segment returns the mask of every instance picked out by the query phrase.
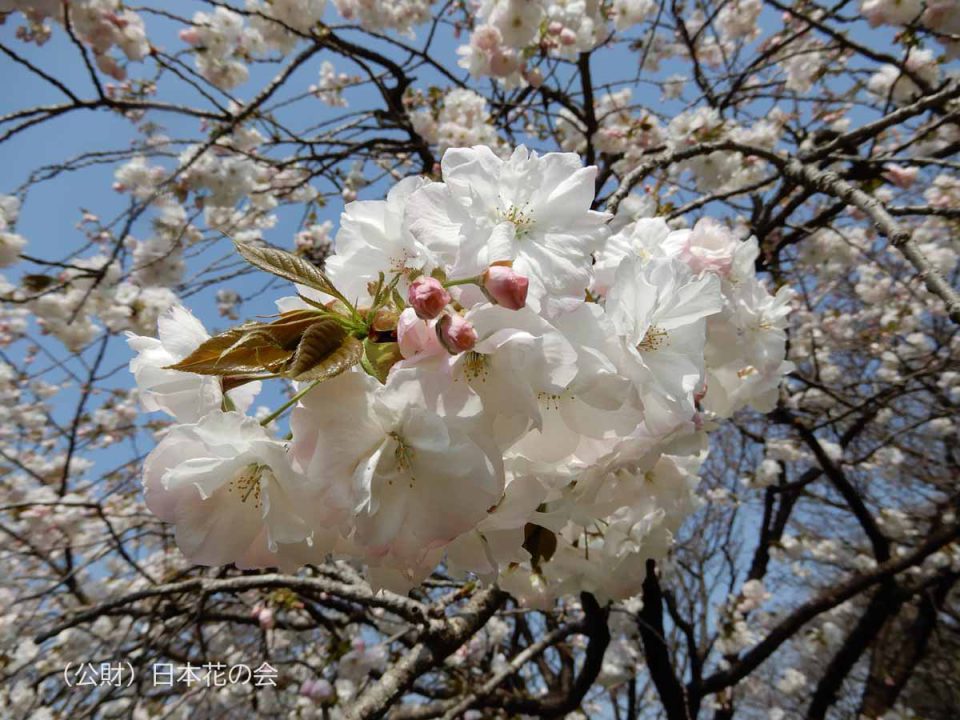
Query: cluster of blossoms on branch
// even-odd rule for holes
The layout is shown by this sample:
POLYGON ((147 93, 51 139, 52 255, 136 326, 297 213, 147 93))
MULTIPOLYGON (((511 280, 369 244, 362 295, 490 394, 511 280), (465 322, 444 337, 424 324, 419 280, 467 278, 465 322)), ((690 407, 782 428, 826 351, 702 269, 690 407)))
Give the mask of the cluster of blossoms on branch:
POLYGON ((960 31, 960 4, 954 0, 864 0, 860 6, 863 14, 873 27, 882 25, 905 26, 917 23, 932 31, 944 48, 947 60, 960 56, 960 41, 956 38, 960 31))
POLYGON ((124 8, 121 0, 80 0, 66 4, 58 0, 1 0, 0 5, 0 23, 5 19, 5 14, 20 11, 29 24, 18 28, 18 34, 21 38, 42 44, 49 39, 51 31, 45 20, 52 19, 70 27, 72 32, 92 50, 98 69, 117 80, 125 80, 126 72, 121 63, 123 59, 139 62, 151 51, 143 21, 137 13, 124 8), (111 52, 115 48, 122 52, 122 58, 111 52))
MULTIPOLYGON (((475 77, 491 76, 510 86, 527 83, 538 86, 544 79, 533 61, 537 55, 575 60, 579 53, 588 52, 610 41, 617 32, 623 32, 658 15, 658 3, 651 0, 484 0, 473 4, 476 21, 467 44, 459 48, 460 64, 475 77)), ((758 33, 757 23, 762 7, 760 0, 739 0, 724 4, 718 16, 719 37, 705 37, 701 48, 705 62, 719 65, 738 39, 755 37, 758 33)), ((679 45, 659 43, 643 60, 645 66, 655 69, 659 61, 684 52, 679 45)), ((700 9, 689 12, 688 32, 697 34, 708 20, 700 9)))
MULTIPOLYGON (((224 89, 233 88, 249 80, 249 62, 272 51, 288 53, 301 38, 317 29, 327 8, 327 0, 246 0, 241 12, 219 4, 212 12, 196 12, 193 17, 192 26, 180 31, 180 39, 193 48, 198 72, 207 80, 224 89)), ((51 37, 50 19, 67 27, 93 52, 98 69, 120 82, 128 76, 122 61, 140 62, 151 52, 142 16, 133 10, 125 8, 121 0, 73 0, 68 4, 58 0, 0 0, 0 24, 11 14, 18 11, 27 23, 16 30, 22 39, 42 44, 51 37), (116 47, 122 55, 111 52, 116 47)), ((335 4, 342 17, 372 31, 395 30, 409 35, 413 27, 426 21, 430 15, 432 0, 395 0, 388 2, 365 0, 337 0, 335 4)))
POLYGON ((425 97, 423 93, 409 93, 405 98, 405 104, 412 108, 408 113, 412 126, 420 136, 443 152, 450 148, 486 145, 500 154, 509 154, 509 147, 498 135, 492 122, 488 103, 482 96, 471 90, 463 88, 454 88, 445 94, 435 91, 425 97))
POLYGON ((536 154, 520 146, 506 161, 484 146, 445 152, 440 183, 413 176, 396 184, 384 200, 349 203, 324 272, 300 257, 244 240, 236 246, 246 261, 297 284, 298 295, 280 300, 275 321, 246 323, 211 338, 191 313, 177 305, 161 318, 158 339, 130 335, 137 357, 131 364, 146 409, 165 411, 177 421, 144 463, 145 502, 162 519, 176 524, 176 540, 188 559, 201 564, 293 568, 333 554, 361 561, 377 586, 404 589, 418 583, 442 561, 450 571, 497 582, 524 602, 541 607, 557 596, 586 590, 605 598, 625 598, 640 591, 646 559, 663 557, 681 520, 698 505, 694 491, 709 428, 741 407, 772 408, 781 377, 792 367, 785 359, 785 325, 790 289, 771 294, 755 273, 756 241, 739 239, 719 221, 704 218, 691 229, 672 230, 661 218, 612 223, 610 214, 592 210, 596 168, 583 167, 577 154, 536 154), (261 421, 245 415, 263 379, 292 379, 297 392, 287 404, 261 421), (289 406, 291 436, 278 441, 269 428, 289 406))
POLYGON ((20 202, 15 196, 5 195, 0 195, 0 267, 6 267, 17 262, 20 253, 26 245, 26 240, 20 235, 13 232, 20 208, 20 202))

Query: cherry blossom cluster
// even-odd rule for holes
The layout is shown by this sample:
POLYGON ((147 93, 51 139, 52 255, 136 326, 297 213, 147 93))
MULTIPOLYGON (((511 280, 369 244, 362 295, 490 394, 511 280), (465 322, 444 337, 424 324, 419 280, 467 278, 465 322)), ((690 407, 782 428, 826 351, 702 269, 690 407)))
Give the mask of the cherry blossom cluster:
POLYGON ((14 232, 14 227, 18 217, 20 208, 20 200, 14 196, 6 195, 0 195, 0 267, 6 267, 16 262, 27 243, 26 239, 14 232))
MULTIPOLYGON (((328 0, 247 0, 244 14, 219 5, 211 13, 199 12, 194 15, 191 27, 181 31, 180 38, 194 48, 198 72, 208 80, 225 90, 248 81, 250 60, 269 51, 289 52, 302 37, 308 37, 320 28, 328 0)), ((388 2, 373 2, 369 0, 335 0, 334 4, 343 18, 371 31, 394 31, 410 35, 414 27, 430 19, 432 0, 392 0, 388 2)), ((325 102, 338 107, 344 104, 340 90, 352 80, 346 75, 335 73, 332 65, 325 62, 316 94, 325 102)))
POLYGON ((69 23, 73 33, 92 50, 97 67, 104 73, 118 80, 126 79, 126 71, 118 57, 110 52, 116 47, 128 61, 142 61, 150 51, 144 24, 140 14, 125 8, 121 0, 74 0, 65 8, 62 0, 1 0, 0 5, 0 19, 5 14, 19 11, 30 24, 17 32, 22 37, 41 44, 49 38, 50 30, 45 23, 48 18, 62 24, 69 23))
MULTIPOLYGON (((151 232, 145 239, 124 236, 117 251, 110 248, 118 240, 98 216, 86 212, 77 226, 97 251, 88 256, 77 258, 54 275, 35 275, 30 288, 9 288, 10 298, 29 297, 26 303, 44 333, 59 339, 69 350, 78 351, 87 346, 101 331, 151 333, 159 316, 177 302, 176 288, 183 280, 186 268, 185 251, 204 240, 204 234, 198 224, 196 208, 201 208, 205 227, 240 238, 257 237, 277 221, 273 211, 282 202, 310 203, 318 194, 305 180, 304 172, 296 165, 280 169, 249 156, 264 140, 255 129, 241 126, 209 148, 189 146, 178 156, 181 168, 175 184, 170 184, 171 171, 143 155, 136 155, 115 170, 113 189, 144 203, 151 211, 151 232), (193 211, 182 200, 193 195, 193 211)), ((13 231, 20 204, 14 196, 1 196, 0 201, 0 266, 14 263, 27 244, 25 239, 13 231)), ((157 136, 155 146, 162 149, 167 139, 157 136)), ((302 239, 297 242, 302 252, 308 252, 302 239)))
POLYGON ((406 35, 412 35, 413 28, 429 20, 432 12, 433 0, 332 0, 338 11, 345 20, 357 22, 363 28, 373 31, 393 30, 406 35))
MULTIPOLYGON (((194 48, 198 72, 210 82, 224 89, 233 88, 246 82, 249 76, 249 61, 273 50, 288 54, 302 38, 311 36, 320 29, 328 0, 247 0, 243 14, 224 6, 218 6, 211 12, 198 12, 194 14, 191 27, 180 31, 180 39, 194 48)), ((334 4, 343 18, 371 31, 394 31, 410 35, 414 27, 428 20, 431 12, 432 0, 393 0, 386 2, 363 0, 335 0, 334 4)), ((318 94, 324 102, 335 105, 343 103, 339 90, 350 81, 348 77, 335 74, 332 66, 322 68, 318 94)))
POLYGON ((535 69, 527 74, 526 59, 530 49, 541 49, 550 55, 570 58, 581 52, 587 51, 606 40, 609 34, 605 5, 598 0, 485 0, 474 3, 476 23, 467 44, 458 48, 459 63, 475 77, 492 76, 512 85, 528 82, 535 85, 541 81, 535 69))
POLYGON ((882 99, 890 98, 896 104, 904 104, 914 100, 922 94, 922 89, 917 80, 929 86, 937 86, 941 77, 941 72, 936 55, 929 49, 916 49, 909 53, 904 62, 904 67, 913 77, 907 75, 897 66, 890 64, 882 65, 876 73, 871 76, 868 82, 868 88, 870 92, 882 99))
POLYGON ((935 37, 943 46, 948 60, 960 57, 960 42, 956 39, 960 31, 960 3, 955 0, 862 0, 861 5, 862 14, 872 26, 888 25, 905 26, 918 22, 933 32, 935 37))
POLYGON ((423 105, 409 111, 411 122, 417 133, 428 142, 437 146, 441 153, 450 148, 486 145, 501 154, 509 152, 509 148, 498 136, 491 117, 487 101, 474 91, 463 88, 454 88, 444 95, 425 98, 420 94, 408 94, 404 101, 410 106, 423 105))
MULTIPOLYGON (((121 247, 134 258, 135 266, 131 273, 125 273, 118 258, 106 251, 106 245, 114 239, 101 225, 97 216, 87 212, 78 226, 93 247, 104 250, 65 264, 55 275, 39 274, 27 277, 23 287, 10 286, 0 279, 0 292, 8 299, 21 301, 22 309, 8 312, 0 326, 4 342, 22 334, 24 314, 32 314, 44 334, 52 335, 71 350, 77 351, 89 344, 103 327, 118 332, 129 329, 139 332, 151 332, 161 314, 178 300, 170 286, 180 280, 184 270, 181 241, 198 232, 186 220, 185 210, 178 204, 167 201, 158 203, 153 235, 143 242, 131 237, 125 238, 121 247)), ((14 196, 0 196, 0 267, 16 263, 28 241, 12 230, 19 211, 19 201, 14 196)), ((117 174, 128 179, 142 170, 142 158, 135 158, 129 165, 131 171, 117 174)))
POLYGON ((337 73, 333 64, 327 60, 321 64, 318 83, 309 89, 325 104, 332 107, 348 107, 348 102, 343 96, 343 90, 351 84, 357 81, 356 76, 352 77, 345 73, 337 73))
POLYGON ((154 327, 160 315, 177 301, 177 296, 170 288, 156 285, 146 286, 123 279, 120 264, 101 253, 77 261, 57 275, 54 287, 30 300, 28 305, 44 333, 54 336, 70 350, 79 351, 88 345, 102 329, 102 325, 116 332, 128 329, 146 333, 154 327))
MULTIPOLYGON (((509 86, 525 83, 538 85, 543 81, 539 70, 528 66, 528 61, 536 54, 573 60, 579 53, 588 52, 609 41, 615 31, 622 32, 656 16, 658 4, 650 0, 479 0, 473 3, 475 24, 468 43, 459 48, 460 64, 475 77, 493 76, 509 86)), ((718 66, 734 51, 738 41, 754 39, 759 33, 758 19, 763 6, 759 0, 740 0, 723 4, 717 18, 718 34, 704 33, 698 47, 701 61, 718 66)), ((658 35, 654 44, 661 44, 644 58, 645 67, 655 69, 661 59, 683 52, 674 42, 662 44, 658 35)), ((701 9, 690 11, 687 27, 689 33, 699 35, 708 20, 701 9)))
POLYGON ((438 565, 499 583, 527 603, 541 606, 558 596, 585 590, 613 599, 638 593, 646 558, 663 558, 682 519, 699 505, 694 491, 710 425, 745 405, 771 408, 782 375, 790 369, 783 346, 789 289, 772 294, 755 274, 756 240, 741 241, 719 221, 704 218, 691 229, 672 230, 662 219, 647 218, 609 228, 610 215, 592 209, 596 168, 582 166, 577 154, 536 154, 521 146, 505 161, 485 146, 447 150, 442 159, 442 183, 413 176, 398 183, 383 200, 348 204, 324 273, 295 257, 240 240, 237 248, 251 263, 298 283, 298 295, 278 301, 279 320, 242 325, 212 339, 188 311, 177 305, 159 319, 159 338, 130 335, 134 371, 145 409, 165 412, 176 420, 144 464, 146 503, 160 518, 175 524, 177 542, 188 559, 201 564, 291 568, 335 554, 365 562, 372 583, 397 589, 415 585, 438 565), (289 441, 277 440, 269 429, 284 408, 261 421, 245 415, 264 379, 280 376, 296 381, 289 441))
MULTIPOLYGON (((589 141, 596 150, 619 158, 613 166, 618 173, 627 173, 648 158, 652 149, 665 146, 674 151, 683 151, 703 144, 729 140, 771 150, 781 138, 787 117, 779 108, 773 109, 767 117, 747 126, 722 117, 715 108, 703 106, 677 114, 664 126, 653 112, 632 100, 631 89, 624 89, 601 96, 594 102, 598 128, 588 139, 584 123, 569 111, 562 110, 556 126, 563 150, 584 153, 589 141)), ((671 164, 670 173, 675 176, 691 175, 699 191, 706 193, 758 182, 768 170, 762 162, 737 152, 714 151, 671 164)))
MULTIPOLYGON (((595 101, 595 115, 599 126, 589 139, 597 151, 623 157, 616 164, 617 172, 626 172, 637 164, 644 153, 663 144, 665 140, 664 129, 656 115, 635 106, 630 87, 604 94, 595 101)), ((563 150, 582 153, 588 148, 587 130, 582 121, 564 107, 560 112, 556 127, 563 150)))

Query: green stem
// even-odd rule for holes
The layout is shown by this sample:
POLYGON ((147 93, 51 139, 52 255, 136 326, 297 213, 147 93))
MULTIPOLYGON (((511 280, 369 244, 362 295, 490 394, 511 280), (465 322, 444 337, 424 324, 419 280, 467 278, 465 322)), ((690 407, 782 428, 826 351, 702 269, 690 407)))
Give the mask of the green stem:
POLYGON ((296 393, 293 397, 272 413, 260 421, 261 426, 266 426, 278 418, 288 409, 297 403, 303 397, 323 381, 322 379, 311 382, 308 386, 296 393))
POLYGON ((481 280, 480 276, 474 276, 472 277, 466 278, 458 280, 453 280, 442 283, 445 288, 462 285, 472 284, 481 285, 481 280))

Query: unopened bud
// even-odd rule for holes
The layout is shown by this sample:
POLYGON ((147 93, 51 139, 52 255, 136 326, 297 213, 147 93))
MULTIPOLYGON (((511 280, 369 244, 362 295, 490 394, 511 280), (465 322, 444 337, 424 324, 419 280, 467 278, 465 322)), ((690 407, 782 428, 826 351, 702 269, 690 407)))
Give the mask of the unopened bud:
POLYGON ((323 678, 305 680, 302 684, 300 690, 301 695, 317 702, 324 702, 332 700, 335 696, 335 691, 330 682, 323 678))
POLYGON ((199 30, 195 27, 184 29, 179 32, 179 38, 184 42, 195 46, 200 44, 201 38, 199 30))
POLYGON ((437 335, 441 343, 449 353, 454 355, 472 350, 478 339, 477 331, 470 322, 459 315, 449 314, 443 316, 437 324, 437 335))
POLYGON ((438 279, 428 276, 420 276, 410 284, 407 295, 410 306, 412 306, 418 317, 424 320, 430 320, 439 316, 447 305, 451 302, 451 296, 438 279))
POLYGON ((907 168, 897 165, 892 165, 887 167, 883 174, 887 180, 896 186, 902 189, 908 189, 913 185, 917 178, 918 174, 918 168, 914 167, 907 168))
POLYGON ((487 297, 494 303, 511 310, 519 310, 525 306, 528 291, 529 279, 515 272, 511 267, 499 265, 492 265, 484 271, 481 277, 481 285, 487 297))
POLYGON ((528 84, 535 88, 540 88, 543 84, 544 79, 542 73, 539 68, 535 68, 525 73, 524 77, 528 84))
POLYGON ((417 318, 412 308, 406 308, 400 315, 397 324, 397 333, 399 349, 404 359, 409 359, 424 355, 432 355, 443 350, 440 346, 435 329, 426 322, 417 318))
POLYGON ((511 52, 502 52, 498 50, 492 54, 490 61, 490 71, 493 76, 498 77, 506 77, 516 71, 519 67, 519 63, 515 55, 511 52))
POLYGON ((270 629, 274 627, 274 618, 273 611, 269 608, 258 605, 256 605, 251 613, 251 617, 257 621, 263 629, 270 629))

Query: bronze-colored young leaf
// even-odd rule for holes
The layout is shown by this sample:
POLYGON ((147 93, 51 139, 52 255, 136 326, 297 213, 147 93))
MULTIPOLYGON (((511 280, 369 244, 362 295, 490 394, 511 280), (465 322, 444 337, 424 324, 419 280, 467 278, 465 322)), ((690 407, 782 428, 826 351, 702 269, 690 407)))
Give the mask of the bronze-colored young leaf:
POLYGON ((385 383, 390 369, 395 363, 403 359, 399 349, 399 344, 395 342, 375 342, 368 338, 363 343, 364 353, 361 363, 365 371, 370 375, 378 379, 381 383, 385 383))
POLYGON ((251 374, 275 371, 276 367, 291 355, 292 351, 278 346, 267 332, 263 332, 261 324, 254 323, 234 328, 213 337, 203 343, 187 357, 168 368, 197 374, 222 376, 251 374))
POLYGON ((55 277, 43 274, 26 274, 21 277, 21 285, 28 291, 36 293, 45 290, 59 282, 55 277))
POLYGON ((309 327, 321 321, 327 321, 323 313, 312 309, 302 309, 282 313, 278 319, 271 323, 261 325, 261 329, 269 334, 274 343, 286 350, 294 351, 299 344, 300 340, 309 327))
POLYGON ((256 375, 248 375, 244 376, 234 375, 226 376, 222 377, 221 382, 222 389, 224 393, 230 392, 232 390, 243 386, 251 382, 268 379, 273 376, 262 374, 256 375))
POLYGON ((277 276, 321 291, 333 295, 337 295, 333 285, 322 271, 307 260, 287 252, 278 249, 254 245, 246 242, 235 242, 236 248, 243 258, 252 265, 277 276))
POLYGON ((361 360, 363 347, 360 341, 346 332, 338 323, 330 319, 324 319, 311 325, 303 335, 297 348, 287 364, 283 374, 289 378, 300 381, 314 381, 330 378, 346 370, 361 360))
POLYGON ((169 368, 197 374, 224 376, 278 372, 291 357, 309 327, 323 319, 321 314, 310 310, 298 310, 282 314, 279 319, 271 323, 246 323, 211 338, 203 343, 187 357, 169 368))

